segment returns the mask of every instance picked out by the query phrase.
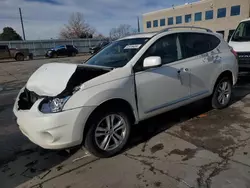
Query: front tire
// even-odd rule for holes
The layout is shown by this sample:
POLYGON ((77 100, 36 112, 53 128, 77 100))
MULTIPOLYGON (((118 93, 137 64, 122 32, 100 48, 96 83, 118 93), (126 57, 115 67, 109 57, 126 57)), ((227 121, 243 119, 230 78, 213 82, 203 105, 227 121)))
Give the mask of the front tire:
POLYGON ((223 77, 225 78, 220 79, 217 83, 214 90, 212 97, 212 107, 216 109, 221 109, 225 108, 230 104, 232 93, 232 84, 231 80, 227 77, 223 77))
POLYGON ((88 151, 97 157, 106 158, 113 156, 120 152, 123 149, 127 142, 130 134, 131 122, 127 114, 121 110, 117 109, 112 111, 106 112, 96 112, 93 117, 90 121, 88 126, 89 128, 86 135, 85 140, 85 146, 88 151))

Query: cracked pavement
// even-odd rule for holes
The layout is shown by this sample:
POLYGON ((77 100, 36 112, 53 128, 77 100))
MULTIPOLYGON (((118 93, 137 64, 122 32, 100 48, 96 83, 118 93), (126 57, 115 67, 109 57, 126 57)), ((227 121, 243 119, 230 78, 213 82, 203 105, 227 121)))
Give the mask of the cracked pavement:
MULTIPOLYGON (((233 101, 230 107, 222 110, 212 110, 204 100, 161 115, 145 121, 133 127, 130 141, 125 151, 115 157, 107 159, 100 159, 93 156, 83 149, 72 151, 52 151, 44 150, 34 145, 22 136, 16 127, 11 110, 16 93, 20 82, 25 82, 33 67, 39 66, 43 62, 39 62, 26 69, 23 63, 23 74, 19 72, 24 77, 18 80, 12 77, 7 81, 0 82, 4 86, 0 94, 0 148, 1 152, 0 159, 0 173, 1 187, 5 188, 14 187, 57 187, 68 188, 73 187, 96 188, 141 188, 145 187, 194 188, 250 188, 250 81, 250 75, 242 74, 237 85, 234 89, 233 101), (7 84, 11 80, 18 85, 7 84), (15 88, 10 90, 5 88, 15 88)), ((3 68, 12 75, 16 75, 13 65, 7 65, 3 68)), ((0 79, 2 74, 0 70, 0 79)))

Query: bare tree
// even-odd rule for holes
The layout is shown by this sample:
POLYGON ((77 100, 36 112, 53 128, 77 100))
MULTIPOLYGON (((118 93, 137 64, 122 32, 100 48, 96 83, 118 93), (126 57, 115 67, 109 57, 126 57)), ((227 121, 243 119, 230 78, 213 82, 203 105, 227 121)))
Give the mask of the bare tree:
POLYGON ((136 30, 131 27, 131 25, 125 24, 121 24, 120 26, 116 28, 112 28, 110 31, 110 37, 112 40, 127 36, 133 33, 136 33, 136 30))
POLYGON ((61 38, 71 39, 74 38, 92 38, 95 32, 95 29, 93 28, 86 22, 82 13, 76 12, 78 13, 73 13, 70 17, 67 25, 61 30, 60 35, 61 38))
POLYGON ((100 39, 105 39, 106 37, 100 33, 95 33, 93 36, 93 38, 100 39))

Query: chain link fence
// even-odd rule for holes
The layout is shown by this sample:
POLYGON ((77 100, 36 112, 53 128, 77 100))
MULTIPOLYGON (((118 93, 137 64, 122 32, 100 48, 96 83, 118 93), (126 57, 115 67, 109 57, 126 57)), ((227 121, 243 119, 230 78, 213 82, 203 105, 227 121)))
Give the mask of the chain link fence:
POLYGON ((89 51, 89 47, 94 46, 101 42, 105 40, 106 39, 84 39, 64 40, 56 40, 53 39, 49 40, 39 40, 19 41, 0 41, 0 45, 8 45, 10 49, 11 48, 17 48, 21 49, 26 48, 35 56, 44 56, 47 50, 48 50, 55 47, 55 46, 64 45, 73 45, 77 47, 79 51, 79 53, 88 53, 89 51))

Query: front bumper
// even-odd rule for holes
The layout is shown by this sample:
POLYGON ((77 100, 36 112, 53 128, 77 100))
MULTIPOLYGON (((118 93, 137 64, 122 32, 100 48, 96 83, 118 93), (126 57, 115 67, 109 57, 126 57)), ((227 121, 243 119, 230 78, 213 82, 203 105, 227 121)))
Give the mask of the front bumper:
POLYGON ((17 119, 17 123, 22 133, 27 137, 34 143, 46 149, 63 149, 72 147, 81 144, 83 137, 83 133, 85 124, 94 107, 83 107, 65 111, 59 113, 43 114, 38 110, 38 106, 42 100, 38 100, 32 107, 30 110, 18 110, 17 102, 15 103, 13 111, 17 119))
POLYGON ((239 63, 239 71, 250 71, 250 63, 239 63))
POLYGON ((238 55, 238 59, 239 71, 250 71, 250 52, 236 52, 238 55))

